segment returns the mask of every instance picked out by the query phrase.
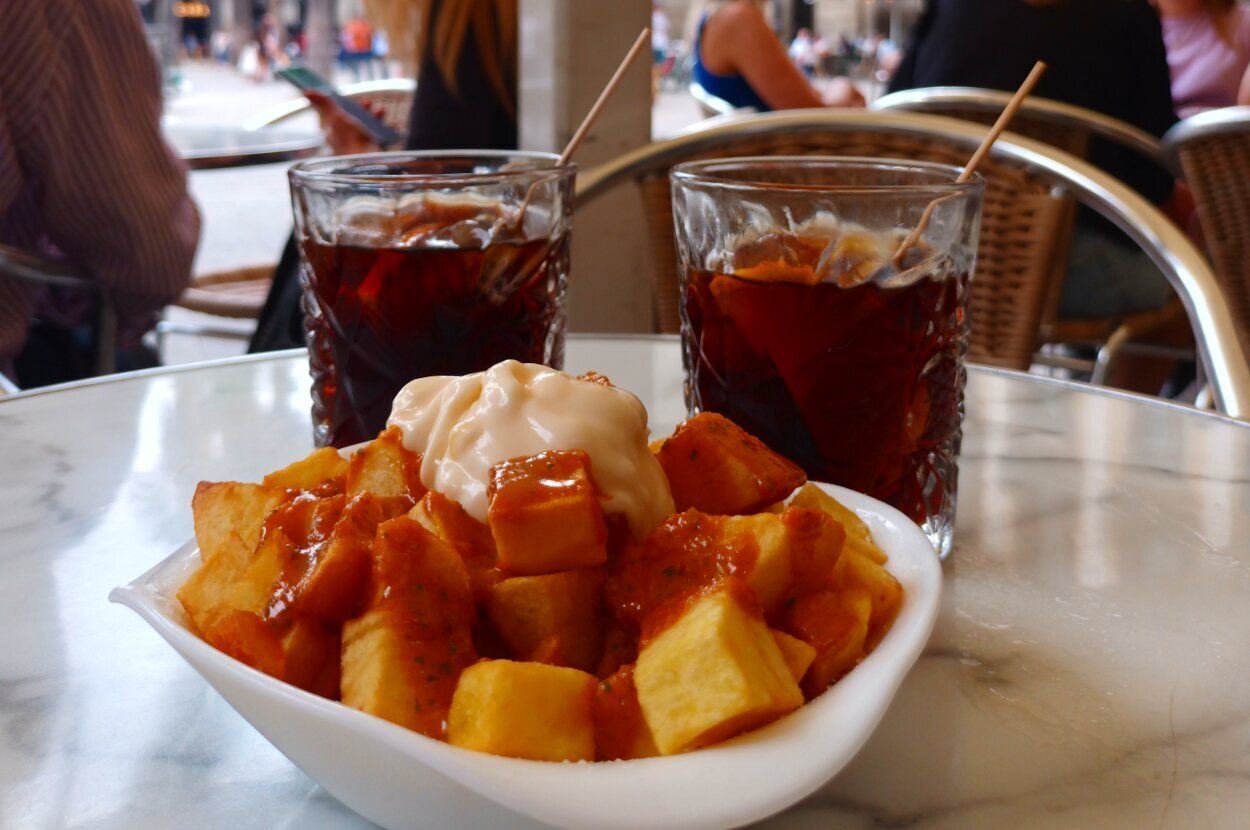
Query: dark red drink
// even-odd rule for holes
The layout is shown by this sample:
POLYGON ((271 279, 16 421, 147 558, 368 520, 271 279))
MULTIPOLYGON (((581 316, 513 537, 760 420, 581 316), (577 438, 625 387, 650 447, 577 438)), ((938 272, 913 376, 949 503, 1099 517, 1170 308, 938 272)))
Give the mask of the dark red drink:
POLYGON ((564 326, 562 302, 568 267, 568 237, 496 242, 479 247, 369 247, 346 244, 328 245, 309 240, 303 242, 306 320, 314 388, 314 422, 318 443, 344 446, 373 438, 384 426, 395 394, 411 379, 432 375, 458 375, 483 370, 506 358, 562 367, 564 326))
MULTIPOLYGON (((865 279, 841 286, 836 280, 812 281, 814 263, 775 262, 753 270, 752 279, 697 271, 688 272, 684 303, 686 360, 691 408, 723 413, 780 453, 800 464, 812 479, 840 484, 888 502, 922 525, 932 517, 953 516, 956 462, 959 446, 967 330, 965 314, 966 274, 929 273, 891 288, 891 280, 865 279)), ((787 251, 803 250, 803 245, 787 245, 787 251)))

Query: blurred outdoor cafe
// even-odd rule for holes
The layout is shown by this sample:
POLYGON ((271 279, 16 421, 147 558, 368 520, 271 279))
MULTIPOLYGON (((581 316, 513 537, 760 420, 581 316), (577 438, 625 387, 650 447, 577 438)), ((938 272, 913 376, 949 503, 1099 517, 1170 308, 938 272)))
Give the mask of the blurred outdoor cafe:
MULTIPOLYGON (((405 151, 496 153, 561 153, 643 29, 651 34, 576 147, 573 189, 544 198, 532 183, 519 207, 568 224, 536 253, 560 278, 537 302, 555 304, 540 361, 603 374, 647 404, 654 439, 700 408, 743 413, 783 436, 819 401, 830 424, 852 406, 888 421, 893 406, 849 387, 888 376, 945 325, 958 342, 922 370, 949 362, 951 421, 936 453, 958 456, 958 515, 954 479, 924 483, 924 499, 949 499, 948 525, 929 536, 942 555, 945 587, 933 637, 864 750, 815 795, 765 826, 1239 827, 1250 813, 1250 425, 1250 0, 172 0, 44 0, 1 8, 0 92, 0 527, 10 543, 0 617, 19 643, 0 663, 0 718, 13 722, 0 747, 0 810, 19 826, 369 826, 272 748, 136 621, 102 604, 106 591, 150 567, 191 536, 189 499, 199 479, 252 481, 323 444, 351 444, 328 418, 327 340, 368 325, 316 292, 327 262, 322 227, 335 175, 370 177, 405 151), (684 200, 678 165, 743 158, 770 175, 790 164, 797 178, 747 182, 799 202, 828 184, 816 170, 831 156, 916 174, 929 248, 830 247, 805 265, 806 235, 825 231, 784 207, 738 208, 731 172, 706 173, 707 195, 684 200), (927 252, 956 249, 972 239, 954 292, 925 313, 893 310, 870 327, 794 299, 777 323, 764 295, 722 293, 735 256, 696 262, 704 238, 768 250, 749 290, 802 269, 810 289, 832 265, 883 283, 927 252), (941 212, 957 180, 925 190, 925 170, 962 171, 1038 60, 1050 66, 975 170, 984 187, 967 213, 941 212), (786 410, 747 370, 767 351, 770 371, 806 377, 802 394, 786 375, 786 410), (859 340, 879 354, 816 373, 859 340), (765 212, 779 227, 763 241, 739 227, 765 212), (713 320, 749 333, 750 350, 712 332, 713 320)), ((837 233, 875 233, 877 215, 847 210, 837 233)), ((906 403, 924 419, 947 403, 921 389, 906 403)), ((372 259, 357 268, 370 279, 403 279, 372 259)), ((908 423, 918 447, 935 427, 908 423)), ((450 312, 429 326, 470 325, 450 312)))

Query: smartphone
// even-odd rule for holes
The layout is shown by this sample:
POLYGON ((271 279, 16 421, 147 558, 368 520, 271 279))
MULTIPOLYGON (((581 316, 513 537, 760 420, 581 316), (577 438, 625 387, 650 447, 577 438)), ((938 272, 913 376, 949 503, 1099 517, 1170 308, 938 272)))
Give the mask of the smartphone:
POLYGON ((305 67, 291 67, 276 70, 275 74, 292 84, 302 91, 310 90, 322 93, 330 98, 382 148, 387 149, 401 142, 402 136, 355 101, 340 95, 328 81, 305 67))

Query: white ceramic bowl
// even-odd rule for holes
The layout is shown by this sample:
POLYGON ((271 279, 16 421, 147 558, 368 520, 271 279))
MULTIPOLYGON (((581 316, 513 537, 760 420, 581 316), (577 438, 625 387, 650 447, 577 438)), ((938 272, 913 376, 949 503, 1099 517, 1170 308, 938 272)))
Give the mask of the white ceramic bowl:
POLYGON ((195 542, 189 542, 135 581, 112 591, 109 598, 136 611, 251 724, 313 779, 350 808, 386 828, 518 827, 683 829, 738 827, 780 812, 818 789, 853 759, 878 724, 905 675, 921 653, 935 622, 941 586, 941 567, 929 542, 916 526, 892 507, 843 488, 821 485, 866 521, 907 594, 898 619, 874 652, 831 689, 796 712, 764 728, 719 745, 679 756, 600 763, 545 763, 498 757, 453 747, 280 682, 217 651, 191 632, 174 593, 201 561, 195 542))

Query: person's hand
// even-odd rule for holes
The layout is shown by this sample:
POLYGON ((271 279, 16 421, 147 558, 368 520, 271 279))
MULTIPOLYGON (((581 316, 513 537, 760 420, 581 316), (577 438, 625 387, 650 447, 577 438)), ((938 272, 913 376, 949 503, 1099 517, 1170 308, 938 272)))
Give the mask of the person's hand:
POLYGON ((843 77, 837 77, 829 81, 823 91, 822 97, 825 105, 833 107, 862 108, 866 106, 866 99, 850 81, 843 77))
MULTIPOLYGON (((381 149, 358 124, 345 113, 331 98, 320 92, 308 90, 305 95, 319 115, 321 126, 325 134, 327 143, 335 155, 352 155, 379 151, 381 149)), ((370 113, 380 118, 383 114, 382 108, 366 101, 362 104, 370 113)))

